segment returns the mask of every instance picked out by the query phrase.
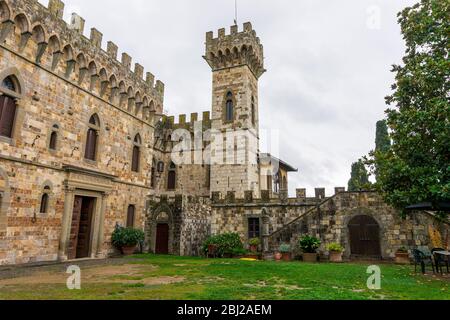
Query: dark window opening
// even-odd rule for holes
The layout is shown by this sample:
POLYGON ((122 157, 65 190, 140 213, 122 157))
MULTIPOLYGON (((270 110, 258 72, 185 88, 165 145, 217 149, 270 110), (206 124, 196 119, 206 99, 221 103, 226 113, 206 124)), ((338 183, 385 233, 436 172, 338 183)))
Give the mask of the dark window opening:
POLYGON ((11 138, 12 136, 13 129, 16 111, 16 103, 14 99, 8 96, 2 95, 0 98, 0 135, 6 137, 11 138))
POLYGON ((260 219, 258 218, 249 218, 248 221, 248 227, 249 235, 249 239, 258 238, 260 237, 260 219))
POLYGON ((256 124, 256 113, 255 106, 254 97, 252 97, 251 112, 251 117, 253 126, 254 125, 256 124))
POLYGON ((51 133, 49 145, 49 149, 54 150, 56 150, 57 146, 57 132, 54 131, 51 133))
POLYGON ((11 77, 7 77, 3 80, 2 85, 2 87, 7 89, 11 91, 16 91, 16 88, 13 79, 11 77))
POLYGON ((174 163, 171 163, 168 173, 168 184, 167 189, 170 190, 175 190, 176 188, 176 167, 174 163))
POLYGON ((231 92, 228 92, 227 96, 226 107, 226 121, 233 121, 234 119, 234 111, 233 96, 231 92))
POLYGON ((47 213, 48 207, 49 195, 46 193, 44 193, 41 198, 40 213, 44 213, 43 214, 47 213))
POLYGON ((131 228, 134 227, 135 223, 135 207, 134 205, 130 205, 128 206, 127 215, 127 219, 126 224, 127 228, 131 228))
POLYGON ((134 146, 133 148, 132 161, 132 171, 135 172, 139 172, 139 166, 140 150, 138 146, 134 146))
POLYGON ((93 129, 89 129, 87 135, 86 149, 85 154, 85 158, 89 160, 95 161, 96 157, 96 153, 97 135, 97 131, 93 129))

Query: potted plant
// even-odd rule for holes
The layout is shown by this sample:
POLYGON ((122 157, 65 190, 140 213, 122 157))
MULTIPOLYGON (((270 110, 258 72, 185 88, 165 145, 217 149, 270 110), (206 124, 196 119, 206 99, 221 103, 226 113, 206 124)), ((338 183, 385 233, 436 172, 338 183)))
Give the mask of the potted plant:
POLYGON ((259 250, 258 249, 261 242, 259 238, 253 238, 249 240, 250 251, 254 253, 255 253, 259 250))
POLYGON ((279 248, 279 252, 281 253, 282 259, 282 260, 287 261, 291 261, 292 257, 291 252, 291 246, 288 244, 281 244, 279 248))
POLYGON ((117 227, 114 231, 112 235, 112 244, 119 249, 120 249, 123 255, 129 255, 133 254, 136 250, 137 245, 144 240, 145 236, 143 231, 139 229, 131 228, 117 227))
POLYGON ((395 263, 398 264, 410 264, 410 259, 408 250, 404 247, 403 247, 399 249, 398 249, 395 255, 395 263))
POLYGON ((330 262, 341 262, 343 261, 342 256, 343 256, 344 248, 338 243, 331 243, 327 246, 327 250, 329 251, 329 256, 330 262))
POLYGON ((317 262, 317 250, 320 246, 321 243, 320 240, 314 237, 310 236, 305 236, 299 240, 299 245, 303 253, 303 261, 306 262, 317 262))
POLYGON ((282 253, 280 252, 276 252, 274 256, 275 260, 277 261, 281 261, 282 259, 282 253))

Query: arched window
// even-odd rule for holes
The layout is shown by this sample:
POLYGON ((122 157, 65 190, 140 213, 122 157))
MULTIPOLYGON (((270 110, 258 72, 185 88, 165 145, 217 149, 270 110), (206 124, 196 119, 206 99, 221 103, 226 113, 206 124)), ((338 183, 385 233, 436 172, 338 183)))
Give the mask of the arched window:
POLYGON ((230 122, 234 120, 234 109, 233 94, 230 92, 228 92, 226 98, 226 105, 225 116, 225 120, 228 122, 230 122))
POLYGON ((141 138, 139 134, 137 134, 134 139, 133 145, 132 160, 132 165, 131 167, 133 172, 139 172, 140 162, 140 152, 141 142, 141 138))
POLYGON ((51 189, 49 186, 45 186, 44 189, 43 193, 41 197, 40 209, 39 213, 44 214, 48 213, 49 199, 49 194, 51 190, 51 189))
POLYGON ((127 215, 127 219, 126 224, 127 228, 129 228, 134 227, 135 223, 135 207, 134 205, 130 205, 128 206, 127 215))
POLYGON ((168 176, 168 185, 167 189, 170 190, 175 190, 176 188, 176 167, 174 163, 172 162, 169 167, 168 176))
POLYGON ((251 115, 252 125, 254 126, 256 123, 256 117, 255 102, 254 98, 252 95, 251 108, 251 115))
POLYGON ((87 132, 86 144, 85 153, 85 159, 94 161, 96 160, 97 148, 98 138, 100 127, 100 122, 97 114, 93 114, 95 115, 92 115, 89 121, 88 126, 89 128, 87 132))
POLYGON ((0 136, 12 138, 14 124, 16 112, 16 103, 15 99, 14 94, 20 94, 18 85, 16 79, 12 76, 8 76, 2 80, 0 90, 3 94, 0 97, 0 136))
POLYGON ((58 135, 59 126, 57 125, 53 125, 52 130, 50 134, 49 145, 49 149, 53 151, 57 151, 58 135))

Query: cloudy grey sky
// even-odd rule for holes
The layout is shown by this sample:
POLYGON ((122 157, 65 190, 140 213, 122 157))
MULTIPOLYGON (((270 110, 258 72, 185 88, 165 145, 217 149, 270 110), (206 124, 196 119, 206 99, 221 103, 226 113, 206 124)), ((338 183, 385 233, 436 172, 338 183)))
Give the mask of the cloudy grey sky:
MULTIPOLYGON (((260 79, 260 107, 261 127, 280 130, 280 157, 299 168, 299 173, 290 175, 291 193, 298 187, 307 187, 309 196, 313 194, 313 187, 326 187, 329 195, 335 186, 347 186, 351 164, 374 146, 376 120, 382 119, 385 108, 384 98, 389 92, 393 79, 390 69, 391 64, 400 62, 404 49, 396 14, 403 8, 417 2, 412 0, 239 0, 239 24, 250 20, 265 48, 265 62, 268 72, 260 79)), ((92 26, 104 33, 103 47, 109 39, 119 45, 119 50, 127 52, 166 85, 165 108, 173 115, 209 110, 211 103, 211 71, 203 60, 205 32, 231 26, 234 18, 234 0, 66 0, 65 20, 69 20, 70 12, 76 12, 86 19, 86 36, 92 26)), ((49 0, 38 0, 46 5, 49 0)))

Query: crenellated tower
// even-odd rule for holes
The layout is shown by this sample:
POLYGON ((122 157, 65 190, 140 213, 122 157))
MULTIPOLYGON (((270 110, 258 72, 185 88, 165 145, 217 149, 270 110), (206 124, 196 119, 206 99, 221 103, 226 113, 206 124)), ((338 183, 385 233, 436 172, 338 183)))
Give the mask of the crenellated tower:
POLYGON ((211 115, 213 139, 211 150, 211 192, 219 192, 226 193, 230 191, 235 191, 237 196, 243 196, 246 190, 253 190, 256 197, 260 195, 258 156, 259 150, 259 113, 258 80, 265 71, 264 65, 263 47, 252 26, 248 21, 240 32, 237 25, 231 27, 230 34, 226 34, 225 29, 220 29, 215 39, 213 32, 206 33, 206 52, 204 58, 212 69, 212 110, 211 115))

